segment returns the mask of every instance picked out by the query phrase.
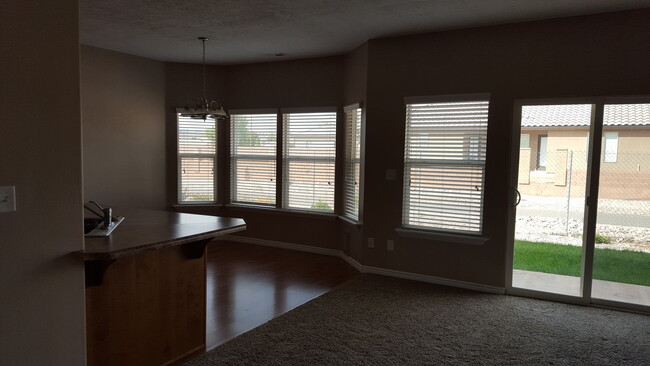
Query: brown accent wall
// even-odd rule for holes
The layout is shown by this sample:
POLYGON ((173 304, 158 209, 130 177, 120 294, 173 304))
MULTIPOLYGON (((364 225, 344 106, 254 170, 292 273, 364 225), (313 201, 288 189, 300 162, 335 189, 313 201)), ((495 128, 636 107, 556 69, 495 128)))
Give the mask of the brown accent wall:
MULTIPOLYGON (((650 58, 650 48, 638 46, 650 43, 647 20, 650 15, 650 9, 616 13, 372 40, 345 56, 242 65, 208 67, 208 95, 222 102, 230 109, 337 106, 362 100, 366 106, 364 196, 363 226, 360 230, 327 217, 294 215, 281 212, 212 207, 183 208, 184 211, 243 217, 247 219, 249 228, 244 235, 255 238, 346 250, 357 260, 366 265, 501 287, 505 285, 505 263, 513 107, 516 99, 649 94, 650 76, 646 71, 650 58), (404 129, 404 97, 413 96, 458 94, 491 92, 485 191, 484 235, 490 239, 483 245, 470 245, 400 237, 393 230, 401 226, 404 129), (386 180, 386 168, 398 171, 397 180, 386 180), (395 240, 395 251, 386 251, 387 239, 395 240), (375 238, 375 249, 369 249, 365 244, 370 237, 375 238)), ((186 98, 201 95, 201 65, 165 63, 165 92, 166 204, 176 204, 176 127, 175 108, 184 105, 186 98)), ((218 172, 219 202, 228 203, 228 127, 222 123, 218 130, 219 142, 218 172)), ((537 143, 531 134, 531 149, 537 143)))
POLYGON ((367 91, 368 71, 367 67, 368 61, 368 49, 367 43, 363 44, 345 56, 344 60, 343 97, 343 103, 346 105, 365 101, 367 91))
MULTIPOLYGON (((202 96, 203 90, 203 70, 202 65, 178 63, 165 63, 165 95, 164 108, 166 159, 166 203, 169 205, 177 203, 178 194, 177 175, 177 124, 176 109, 184 107, 189 99, 196 99, 202 96)), ((206 69, 206 97, 211 100, 215 100, 225 105, 225 94, 226 89, 223 68, 218 66, 208 65, 206 69)), ((221 123, 217 126, 218 166, 223 166, 227 163, 224 146, 227 142, 227 124, 221 123)), ((226 181, 225 170, 221 169, 217 171, 218 177, 218 189, 226 181)), ((219 189, 219 194, 217 198, 219 202, 226 202, 225 190, 219 189)))
POLYGON ((326 57, 320 58, 230 66, 224 68, 226 79, 226 101, 228 108, 232 109, 247 108, 289 108, 338 106, 342 104, 343 57, 326 57))
MULTIPOLYGON (((165 122, 165 66, 162 62, 87 46, 81 46, 81 91, 82 95, 84 196, 86 201, 94 200, 103 205, 155 209, 165 209, 166 201, 165 171, 166 167, 165 122)), ((114 213, 119 215, 119 210, 114 213)))
MULTIPOLYGON (((365 108, 368 78, 368 45, 365 43, 344 57, 344 77, 343 81, 344 89, 343 95, 344 105, 359 103, 365 108)), ((363 226, 353 224, 343 220, 339 220, 338 225, 338 235, 339 249, 345 253, 357 259, 361 259, 363 254, 361 242, 363 241, 363 226)), ((362 163, 360 171, 361 178, 364 176, 364 168, 365 152, 363 148, 365 135, 365 121, 362 119, 362 125, 361 138, 362 142, 361 159, 362 163)), ((341 124, 339 141, 345 141, 345 125, 341 124)), ((364 214, 363 209, 363 205, 360 205, 359 221, 363 221, 364 214)), ((359 202, 363 202, 364 191, 362 181, 360 187, 361 189, 359 202)), ((344 192, 341 185, 339 185, 341 198, 344 192)), ((344 159, 339 165, 344 167, 344 159)), ((339 153, 341 154, 345 153, 343 149, 339 153)), ((344 168, 339 170, 344 174, 344 168)), ((341 181, 345 178, 341 175, 341 181)))
POLYGON ((509 199, 509 169, 514 99, 580 96, 649 94, 650 81, 646 66, 650 61, 650 49, 638 46, 650 42, 647 20, 650 10, 635 11, 445 32, 416 36, 371 40, 368 46, 368 71, 364 238, 375 237, 375 249, 363 248, 362 264, 494 286, 504 286, 508 203, 509 199), (401 225, 404 119, 404 97, 491 92, 485 191, 484 235, 490 239, 484 246, 468 245, 400 237, 393 230, 401 225), (385 169, 398 169, 398 180, 385 180, 385 169), (386 239, 396 239, 394 252, 385 251, 386 239))
MULTIPOLYGON (((343 57, 327 57, 301 60, 221 67, 210 66, 209 85, 220 85, 215 95, 230 109, 265 108, 300 108, 342 106, 343 57)), ((307 245, 338 250, 337 225, 335 217, 322 215, 304 215, 263 210, 253 210, 234 207, 186 207, 176 208, 183 212, 220 215, 245 218, 248 229, 241 235, 258 239, 307 245)), ((172 173, 168 174, 168 185, 174 187, 168 201, 172 204, 176 202, 176 137, 174 108, 185 100, 180 98, 189 95, 195 86, 187 81, 195 78, 200 70, 184 64, 167 64, 167 71, 168 151, 173 152, 169 155, 168 168, 172 173)), ((228 158, 229 154, 228 127, 227 123, 221 122, 218 128, 218 169, 219 203, 229 203, 229 165, 228 158)))
POLYGON ((0 14, 0 131, 0 186, 16 186, 17 212, 0 214, 0 365, 51 365, 80 366, 85 364, 84 308, 84 271, 82 262, 70 254, 83 249, 82 212, 81 204, 82 194, 81 131, 79 78, 78 1, 68 0, 53 2, 24 0, 2 2, 0 14))

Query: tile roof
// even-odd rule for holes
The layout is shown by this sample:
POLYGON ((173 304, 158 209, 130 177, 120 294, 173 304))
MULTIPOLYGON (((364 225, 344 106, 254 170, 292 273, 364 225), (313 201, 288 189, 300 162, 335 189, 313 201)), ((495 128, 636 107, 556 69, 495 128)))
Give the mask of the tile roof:
MULTIPOLYGON (((524 106, 522 109, 522 127, 589 127, 591 106, 590 104, 580 104, 578 105, 544 105, 524 106)), ((604 126, 650 126, 650 104, 612 104, 605 105, 604 116, 604 126)))

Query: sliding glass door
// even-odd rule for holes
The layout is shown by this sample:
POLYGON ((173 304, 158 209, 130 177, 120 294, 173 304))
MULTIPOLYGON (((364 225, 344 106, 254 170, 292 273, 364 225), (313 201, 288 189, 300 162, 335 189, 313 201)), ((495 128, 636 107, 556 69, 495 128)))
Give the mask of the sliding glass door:
POLYGON ((521 105, 521 142, 519 148, 519 159, 516 189, 517 199, 512 280, 513 287, 577 297, 581 296, 581 264, 583 260, 583 241, 584 215, 587 168, 587 154, 588 138, 593 118, 593 104, 559 104, 555 105, 521 105))
POLYGON ((608 302, 613 301, 650 307, 650 104, 636 103, 632 104, 604 104, 604 111, 597 212, 593 274, 592 297, 595 301, 602 300, 608 302))
POLYGON ((511 180, 513 191, 513 207, 510 214, 511 228, 508 258, 510 266, 508 273, 508 292, 583 303, 598 303, 632 308, 643 311, 650 311, 650 103, 600 98, 570 103, 535 102, 518 104, 515 113, 518 122, 519 144, 514 145, 513 176, 511 180))

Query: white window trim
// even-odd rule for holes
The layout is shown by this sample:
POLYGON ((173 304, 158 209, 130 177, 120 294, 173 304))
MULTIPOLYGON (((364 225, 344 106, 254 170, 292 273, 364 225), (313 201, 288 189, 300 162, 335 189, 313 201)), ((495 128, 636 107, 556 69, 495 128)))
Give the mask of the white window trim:
POLYGON ((191 205, 195 206, 200 205, 213 204, 217 204, 217 153, 218 149, 217 144, 217 120, 213 120, 215 133, 215 149, 214 153, 180 153, 179 128, 179 114, 184 112, 185 108, 176 108, 176 135, 177 171, 177 205, 191 205), (213 162, 212 171, 212 190, 213 200, 209 201, 186 201, 180 200, 183 194, 182 177, 182 164, 181 162, 183 158, 211 158, 213 162))
POLYGON ((278 147, 277 138, 278 134, 277 127, 277 109, 268 110, 270 109, 262 110, 258 109, 256 110, 232 110, 230 121, 230 204, 250 205, 264 207, 277 207, 277 190, 278 178, 277 155, 278 147), (236 152, 234 139, 236 138, 234 128, 235 116, 242 115, 248 116, 253 115, 273 115, 273 119, 275 127, 275 151, 273 155, 261 155, 241 154, 236 152), (237 184, 236 184, 238 160, 261 161, 272 161, 274 164, 274 173, 272 178, 274 183, 273 194, 273 203, 265 203, 241 200, 237 200, 237 184))
POLYGON ((280 116, 282 136, 282 144, 281 148, 282 152, 282 178, 280 182, 282 189, 282 198, 279 209, 293 211, 299 211, 307 213, 320 213, 333 214, 336 210, 336 151, 337 137, 336 128, 338 124, 338 116, 336 107, 310 107, 308 108, 284 108, 280 109, 280 116), (334 168, 333 175, 333 198, 331 210, 326 210, 298 207, 289 207, 290 198, 289 167, 291 163, 296 161, 309 162, 325 162, 333 164, 334 168), (334 140, 334 156, 328 157, 290 156, 288 147, 287 120, 286 116, 293 114, 310 114, 312 113, 332 113, 335 115, 334 140))
POLYGON ((608 132, 603 131, 603 146, 602 150, 603 156, 603 163, 616 163, 618 159, 619 131, 606 131, 608 132), (612 151, 608 151, 609 148, 612 151), (613 138, 610 137, 613 136, 613 138))
POLYGON ((363 140, 361 135, 363 123, 364 113, 360 103, 344 106, 345 136, 344 182, 343 193, 343 208, 342 217, 356 223, 360 222, 361 208, 361 204, 362 176, 361 172, 363 144, 363 140), (349 113, 355 113, 353 119, 349 119, 349 113), (356 201, 356 208, 354 203, 350 203, 350 199, 356 201), (354 120, 354 127, 350 124, 354 120), (357 171, 360 176, 355 176, 357 171), (356 146, 359 146, 358 152, 356 146), (357 142, 357 135, 359 139, 357 142))
MULTIPOLYGON (((445 233, 453 236, 483 238, 481 235, 483 231, 484 197, 485 171, 485 151, 480 151, 484 154, 480 160, 468 159, 452 160, 446 159, 424 158, 426 159, 409 157, 409 133, 408 129, 409 123, 407 115, 405 138, 404 175, 403 197, 402 228, 397 232, 401 235, 410 236, 414 235, 421 236, 425 233, 445 233), (471 166, 480 167, 481 172, 480 203, 480 207, 478 230, 466 229, 468 230, 431 226, 426 226, 414 225, 409 222, 409 218, 411 210, 409 206, 409 199, 410 195, 409 186, 411 179, 411 167, 419 165, 423 165, 427 166, 438 165, 442 167, 465 166, 471 166)), ((405 98, 407 114, 409 110, 409 105, 420 104, 454 103, 459 102, 487 102, 487 108, 489 108, 490 95, 485 93, 480 94, 476 94, 441 96, 411 97, 405 98)), ((487 126, 478 130, 481 136, 487 137, 487 126)), ((485 243, 484 239, 478 239, 479 244, 485 243)), ((487 114, 485 120, 487 125, 487 114)), ((445 238, 449 239, 446 235, 445 238)))
POLYGON ((530 149, 530 133, 521 133, 520 140, 520 149, 530 149))

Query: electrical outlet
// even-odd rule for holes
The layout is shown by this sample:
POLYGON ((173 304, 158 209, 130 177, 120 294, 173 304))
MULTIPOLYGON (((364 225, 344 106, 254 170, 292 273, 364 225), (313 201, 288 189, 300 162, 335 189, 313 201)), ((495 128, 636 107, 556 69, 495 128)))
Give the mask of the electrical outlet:
POLYGON ((368 238, 368 248, 374 248, 374 238, 368 238))
POLYGON ((387 240, 387 250, 389 251, 393 251, 394 249, 394 240, 389 240, 391 239, 387 240))
POLYGON ((0 212, 12 212, 16 211, 15 188, 15 186, 2 186, 0 189, 0 212))

